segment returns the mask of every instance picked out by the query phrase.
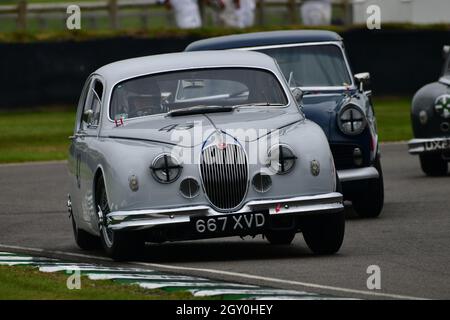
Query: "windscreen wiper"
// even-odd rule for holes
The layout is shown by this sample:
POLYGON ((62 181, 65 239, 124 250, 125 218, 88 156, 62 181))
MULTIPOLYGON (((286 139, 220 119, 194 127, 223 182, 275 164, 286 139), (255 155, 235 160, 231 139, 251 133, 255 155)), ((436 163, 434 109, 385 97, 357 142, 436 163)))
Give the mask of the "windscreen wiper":
POLYGON ((242 104, 234 105, 234 108, 244 107, 255 106, 284 106, 284 104, 278 103, 244 103, 246 104, 242 104))
POLYGON ((167 116, 175 117, 177 116, 192 115, 209 113, 230 112, 234 110, 234 106, 193 106, 195 107, 183 108, 179 109, 170 111, 167 114, 167 116))

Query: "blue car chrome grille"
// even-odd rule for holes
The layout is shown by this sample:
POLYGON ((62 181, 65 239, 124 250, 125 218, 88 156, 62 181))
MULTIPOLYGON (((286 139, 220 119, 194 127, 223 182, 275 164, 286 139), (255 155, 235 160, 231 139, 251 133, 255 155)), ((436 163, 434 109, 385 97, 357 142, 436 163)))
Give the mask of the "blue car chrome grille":
POLYGON ((209 200, 216 208, 226 210, 236 208, 243 200, 246 194, 248 185, 248 168, 246 155, 242 147, 236 144, 230 144, 218 146, 212 145, 204 149, 201 157, 200 168, 202 179, 204 189, 209 200))

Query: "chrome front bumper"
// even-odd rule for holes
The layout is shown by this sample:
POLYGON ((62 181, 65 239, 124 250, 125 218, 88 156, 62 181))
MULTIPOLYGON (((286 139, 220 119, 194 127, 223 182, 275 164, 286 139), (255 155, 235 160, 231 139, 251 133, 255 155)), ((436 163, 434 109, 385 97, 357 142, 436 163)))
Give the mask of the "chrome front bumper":
POLYGON ((344 209, 342 194, 335 192, 311 196, 303 196, 290 198, 258 200, 248 202, 238 211, 227 213, 219 212, 206 205, 167 209, 157 209, 126 211, 118 211, 112 212, 107 215, 106 222, 109 229, 116 230, 142 230, 160 226, 171 225, 183 223, 189 223, 192 216, 208 216, 229 215, 254 212, 268 211, 270 215, 297 215, 327 213, 331 213, 338 212, 344 209))
POLYGON ((423 139, 419 138, 410 140, 408 144, 409 153, 414 155, 418 154, 443 151, 450 151, 450 137, 439 137, 435 138, 429 138, 423 139))
POLYGON ((361 180, 374 179, 379 178, 379 173, 375 167, 365 167, 363 168, 347 169, 343 170, 339 170, 337 171, 339 179, 342 182, 355 181, 361 180))

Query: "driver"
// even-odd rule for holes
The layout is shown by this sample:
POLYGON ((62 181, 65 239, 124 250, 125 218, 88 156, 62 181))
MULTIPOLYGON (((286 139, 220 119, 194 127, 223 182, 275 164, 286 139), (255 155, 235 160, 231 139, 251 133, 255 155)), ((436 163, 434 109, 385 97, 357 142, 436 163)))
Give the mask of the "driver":
POLYGON ((143 78, 141 79, 134 80, 126 84, 126 88, 128 95, 127 99, 129 112, 128 117, 139 117, 149 115, 156 114, 164 112, 164 108, 161 102, 161 92, 156 80, 143 78))

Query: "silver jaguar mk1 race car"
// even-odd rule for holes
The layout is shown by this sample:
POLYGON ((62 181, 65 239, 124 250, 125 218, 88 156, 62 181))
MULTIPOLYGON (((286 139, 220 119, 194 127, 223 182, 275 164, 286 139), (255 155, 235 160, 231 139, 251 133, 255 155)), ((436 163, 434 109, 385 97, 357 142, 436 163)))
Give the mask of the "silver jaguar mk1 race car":
POLYGON ((88 78, 81 94, 69 156, 70 191, 68 205, 77 244, 84 249, 94 248, 100 239, 108 255, 115 259, 127 259, 147 242, 158 242, 262 234, 273 244, 290 244, 297 232, 302 232, 309 248, 316 254, 330 254, 339 250, 343 241, 345 225, 342 196, 331 152, 325 135, 319 126, 307 120, 274 60, 264 54, 253 52, 205 52, 167 54, 131 59, 110 64, 99 69, 88 78))

